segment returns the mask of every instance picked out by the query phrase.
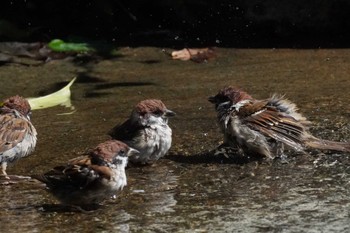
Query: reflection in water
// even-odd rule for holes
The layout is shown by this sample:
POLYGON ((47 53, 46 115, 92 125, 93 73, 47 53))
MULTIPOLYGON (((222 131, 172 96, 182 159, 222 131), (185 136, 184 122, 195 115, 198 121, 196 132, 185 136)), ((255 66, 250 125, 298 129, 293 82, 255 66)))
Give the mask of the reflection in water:
POLYGON ((174 197, 175 193, 174 189, 176 189, 178 185, 177 181, 178 179, 178 175, 174 174, 174 169, 177 169, 175 165, 165 160, 161 160, 160 162, 150 167, 129 168, 129 177, 133 180, 129 182, 129 190, 131 193, 131 198, 138 200, 143 200, 140 204, 142 207, 142 212, 146 215, 152 215, 155 213, 165 214, 167 212, 174 212, 173 208, 177 202, 174 197))
POLYGON ((103 213, 99 213, 101 217, 97 218, 94 219, 95 224, 97 221, 99 226, 94 230, 100 231, 115 232, 119 232, 123 233, 130 232, 130 227, 129 222, 132 218, 133 217, 124 210, 117 210, 119 211, 114 211, 114 213, 107 219, 103 217, 103 213))
POLYGON ((349 154, 340 153, 324 154, 315 151, 311 154, 288 157, 288 163, 282 163, 278 160, 253 162, 243 164, 227 163, 223 160, 211 161, 187 159, 184 155, 191 156, 210 150, 220 144, 222 137, 217 127, 215 112, 206 99, 224 85, 238 85, 261 99, 268 97, 270 93, 286 93, 288 98, 299 105, 306 117, 316 123, 311 132, 319 137, 332 140, 343 141, 350 139, 349 102, 350 79, 348 79, 350 64, 349 50, 253 50, 219 49, 220 56, 214 61, 204 64, 187 63, 171 61, 157 48, 120 49, 124 56, 114 60, 105 60, 92 64, 86 69, 64 60, 56 61, 39 67, 5 66, 0 71, 2 97, 20 93, 24 96, 38 96, 38 90, 82 73, 94 78, 85 82, 76 82, 72 88, 72 101, 77 111, 70 115, 56 115, 63 110, 59 107, 35 111, 31 117, 38 132, 38 143, 36 151, 30 156, 9 167, 9 174, 28 175, 41 173, 83 153, 90 148, 107 139, 106 133, 115 123, 125 121, 135 103, 146 98, 158 98, 163 100, 179 115, 169 124, 173 130, 173 146, 170 152, 173 156, 158 161, 152 166, 127 168, 128 185, 115 200, 107 200, 102 207, 89 213, 55 212, 47 213, 40 210, 40 206, 56 202, 41 186, 28 180, 12 185, 0 187, 0 225, 3 232, 199 232, 348 232, 350 228, 349 218, 350 200, 350 163, 349 154), (160 61, 154 63, 148 60, 160 61), (128 85, 118 85, 124 82, 128 85))
POLYGON ((1 232, 13 232, 18 230, 20 225, 21 230, 26 231, 39 232, 42 225, 43 221, 41 217, 41 213, 36 210, 34 206, 40 200, 38 197, 38 190, 31 190, 32 184, 30 181, 25 181, 6 186, 1 186, 0 199, 1 200, 0 205, 1 212, 0 217, 1 232))

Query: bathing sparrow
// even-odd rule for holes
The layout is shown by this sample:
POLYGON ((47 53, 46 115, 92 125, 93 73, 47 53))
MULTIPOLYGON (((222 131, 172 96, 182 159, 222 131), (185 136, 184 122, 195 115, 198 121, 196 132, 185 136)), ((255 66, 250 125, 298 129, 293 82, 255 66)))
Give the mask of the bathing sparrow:
POLYGON ((116 140, 110 140, 100 144, 95 148, 89 151, 86 156, 82 156, 71 160, 65 166, 58 166, 46 173, 41 175, 33 175, 32 177, 46 184, 48 191, 52 193, 61 203, 66 205, 83 206, 97 204, 117 193, 120 190, 127 184, 127 180, 125 170, 128 160, 128 156, 133 155, 138 153, 138 151, 129 147, 125 144, 116 140))
POLYGON ((6 179, 10 179, 6 172, 7 164, 15 161, 19 159, 28 155, 33 152, 36 145, 37 139, 37 134, 36 130, 32 124, 30 120, 31 108, 27 100, 22 97, 18 96, 14 96, 5 100, 0 106, 0 158, 1 170, 2 174, 6 179))
POLYGON ((283 157, 284 145, 299 152, 305 152, 306 149, 311 148, 325 150, 331 150, 345 152, 350 152, 350 144, 346 142, 337 142, 320 139, 313 136, 308 129, 311 124, 305 117, 298 113, 298 109, 295 104, 281 96, 274 95, 270 98, 265 100, 256 100, 247 93, 235 87, 229 86, 220 90, 217 95, 208 98, 208 100, 215 105, 218 121, 221 129, 224 135, 224 144, 241 149, 245 155, 261 155, 270 158, 279 157, 283 157))
POLYGON ((123 141, 131 147, 136 149, 141 153, 130 157, 130 162, 145 164, 152 163, 165 155, 171 146, 172 140, 172 131, 168 124, 168 117, 172 117, 176 114, 167 108, 161 100, 153 99, 147 99, 138 103, 133 110, 130 117, 123 124, 115 126, 114 128, 110 130, 109 134, 112 138, 123 141))

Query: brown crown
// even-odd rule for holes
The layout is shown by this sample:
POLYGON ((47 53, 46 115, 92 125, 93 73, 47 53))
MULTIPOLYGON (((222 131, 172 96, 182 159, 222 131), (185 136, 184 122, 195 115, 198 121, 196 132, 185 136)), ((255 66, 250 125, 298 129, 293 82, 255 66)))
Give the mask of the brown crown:
POLYGON ((140 102, 135 106, 135 110, 141 115, 148 113, 160 111, 160 112, 164 112, 166 111, 166 107, 162 101, 161 100, 153 99, 148 99, 140 102))
POLYGON ((100 159, 105 161, 112 162, 114 157, 122 150, 124 150, 126 154, 128 152, 129 148, 126 144, 120 141, 116 140, 108 140, 108 141, 101 143, 98 146, 93 149, 89 151, 89 154, 94 157, 96 157, 100 159))
POLYGON ((225 102, 225 99, 228 100, 232 101, 234 103, 247 99, 252 99, 252 97, 247 93, 238 88, 232 86, 228 86, 223 88, 219 91, 219 93, 214 97, 217 98, 219 100, 223 100, 219 102, 225 102))
POLYGON ((4 101, 3 106, 8 108, 10 109, 14 109, 21 113, 21 114, 26 115, 30 113, 31 109, 31 108, 28 101, 24 98, 20 96, 16 95, 9 98, 4 101))

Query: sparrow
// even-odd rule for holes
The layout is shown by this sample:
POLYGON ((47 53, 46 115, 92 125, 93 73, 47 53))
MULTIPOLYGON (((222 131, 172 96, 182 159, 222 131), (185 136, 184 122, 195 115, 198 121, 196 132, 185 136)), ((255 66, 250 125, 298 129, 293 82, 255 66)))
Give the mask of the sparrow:
POLYGON ((116 126, 109 131, 109 135, 114 139, 120 140, 122 141, 131 147, 136 149, 141 153, 130 157, 130 161, 134 163, 149 164, 154 162, 165 155, 171 147, 172 139, 172 131, 168 124, 168 117, 175 116, 175 113, 167 108, 161 100, 153 99, 149 99, 141 101, 137 104, 131 113, 131 117, 122 124, 116 126))
POLYGON ((33 152, 36 145, 37 139, 37 132, 30 120, 31 112, 31 108, 28 101, 24 98, 18 95, 9 98, 5 100, 0 106, 0 155, 1 173, 6 179, 10 179, 6 172, 7 165, 19 159, 28 155, 33 152))
POLYGON ((346 142, 337 142, 320 139, 312 135, 309 131, 311 124, 303 115, 299 113, 296 105, 282 96, 274 95, 270 98, 263 100, 259 100, 255 99, 247 93, 236 87, 228 86, 222 89, 214 96, 207 98, 211 103, 215 104, 218 122, 224 135, 224 143, 232 147, 239 148, 246 155, 253 155, 264 156, 272 159, 276 157, 284 157, 284 147, 290 148, 298 152, 305 153, 305 149, 314 149, 350 152, 350 143, 346 142))
POLYGON ((125 171, 128 160, 128 156, 138 153, 138 151, 117 140, 109 140, 98 145, 93 149, 88 151, 86 155, 78 157, 69 161, 66 165, 56 167, 44 174, 38 175, 33 175, 32 178, 36 179, 46 184, 48 191, 54 195, 62 204, 74 206, 87 206, 97 204, 97 205, 105 199, 114 195, 121 190, 127 185, 127 179, 125 171))

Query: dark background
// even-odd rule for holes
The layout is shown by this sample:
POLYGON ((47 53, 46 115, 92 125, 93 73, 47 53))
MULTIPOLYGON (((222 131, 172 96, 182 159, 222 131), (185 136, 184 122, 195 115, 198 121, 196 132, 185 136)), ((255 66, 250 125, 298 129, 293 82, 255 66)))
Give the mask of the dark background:
POLYGON ((5 0, 0 2, 0 41, 49 41, 55 38, 70 40, 78 38, 111 42, 119 46, 154 46, 187 47, 204 46, 235 47, 278 47, 305 48, 349 47, 350 43, 350 0, 344 0, 211 0, 88 0, 5 0))

